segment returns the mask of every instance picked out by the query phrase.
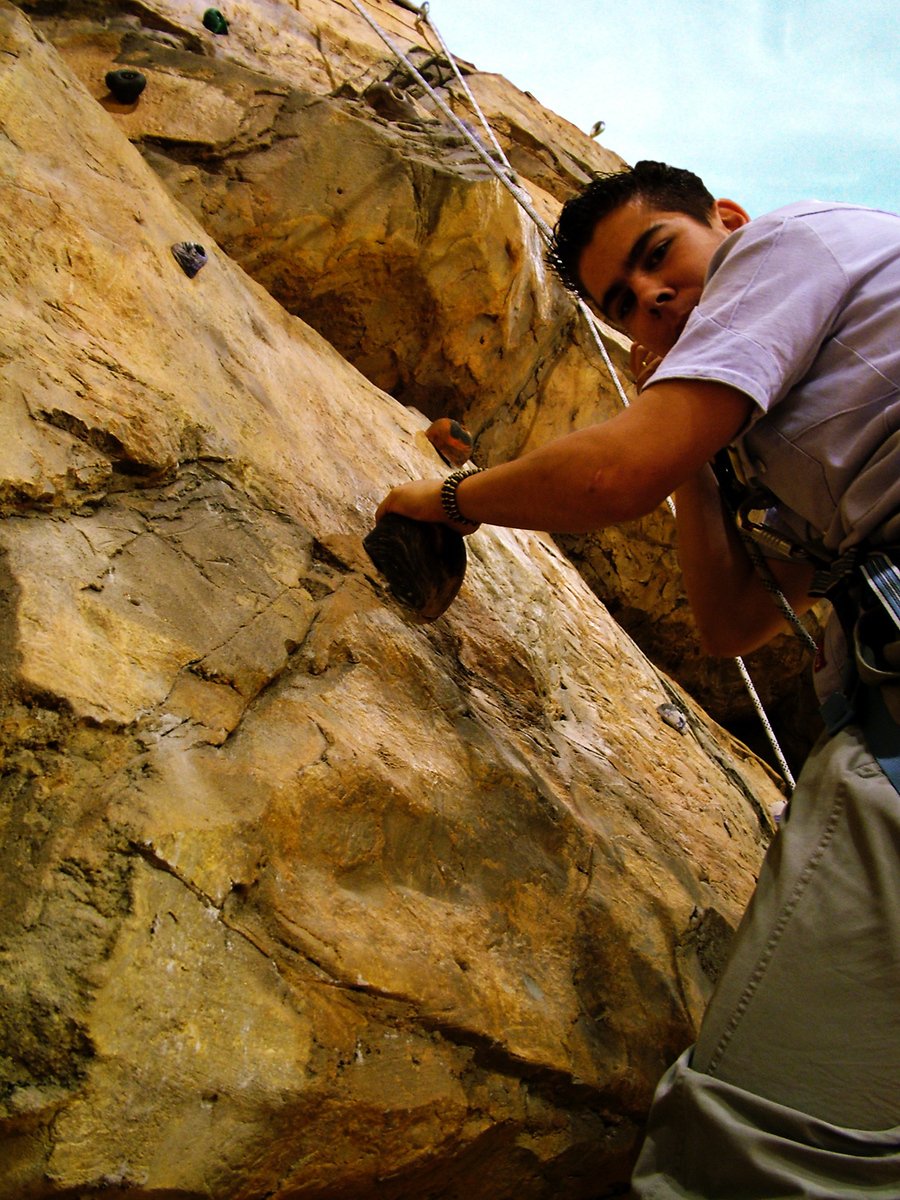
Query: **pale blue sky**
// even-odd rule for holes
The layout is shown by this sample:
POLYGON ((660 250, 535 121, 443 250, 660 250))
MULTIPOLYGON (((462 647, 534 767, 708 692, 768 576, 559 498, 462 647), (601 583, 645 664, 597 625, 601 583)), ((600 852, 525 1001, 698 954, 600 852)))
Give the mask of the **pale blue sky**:
POLYGON ((631 163, 642 157, 661 159, 699 172, 713 193, 739 200, 754 216, 792 200, 810 198, 845 200, 900 211, 900 4, 893 0, 606 0, 431 0, 430 16, 453 52, 484 70, 498 72, 585 131, 599 118, 607 123, 601 141, 631 163))

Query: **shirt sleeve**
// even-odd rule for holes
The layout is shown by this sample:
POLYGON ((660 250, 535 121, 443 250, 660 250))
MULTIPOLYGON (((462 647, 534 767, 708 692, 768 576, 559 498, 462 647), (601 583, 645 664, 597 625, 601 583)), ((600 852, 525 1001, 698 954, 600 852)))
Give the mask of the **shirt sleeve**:
POLYGON ((806 375, 842 308, 849 284, 845 271, 815 231, 801 217, 779 218, 762 218, 743 227, 724 242, 713 257, 703 294, 679 339, 646 386, 652 386, 668 379, 693 379, 724 383, 746 393, 764 413, 806 375))

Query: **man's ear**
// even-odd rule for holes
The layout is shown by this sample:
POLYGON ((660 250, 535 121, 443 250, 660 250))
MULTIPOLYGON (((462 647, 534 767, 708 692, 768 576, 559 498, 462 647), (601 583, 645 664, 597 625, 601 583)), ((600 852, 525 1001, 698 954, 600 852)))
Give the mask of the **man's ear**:
POLYGON ((751 218, 744 208, 731 199, 723 198, 715 201, 714 212, 728 231, 731 232, 750 222, 751 218))

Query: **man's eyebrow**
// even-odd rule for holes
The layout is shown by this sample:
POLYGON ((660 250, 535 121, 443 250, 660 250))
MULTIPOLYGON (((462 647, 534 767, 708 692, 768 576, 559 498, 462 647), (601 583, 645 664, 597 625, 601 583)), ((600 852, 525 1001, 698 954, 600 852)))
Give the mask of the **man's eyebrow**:
MULTIPOLYGON (((649 227, 640 234, 633 244, 625 261, 625 269, 627 273, 633 270, 643 255, 648 244, 663 226, 663 222, 657 222, 649 227)), ((622 285, 617 282, 610 286, 604 294, 600 307, 604 315, 609 315, 613 303, 622 290, 622 285)))

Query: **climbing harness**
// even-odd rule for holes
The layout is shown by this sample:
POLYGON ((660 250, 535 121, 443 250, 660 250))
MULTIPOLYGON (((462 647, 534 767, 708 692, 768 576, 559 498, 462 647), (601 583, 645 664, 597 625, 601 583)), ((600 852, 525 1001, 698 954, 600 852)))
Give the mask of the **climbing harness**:
POLYGON ((900 548, 872 548, 861 542, 835 559, 829 557, 822 547, 787 529, 779 518, 774 495, 745 479, 733 454, 727 448, 716 455, 713 466, 726 507, 730 510, 761 580, 806 645, 816 654, 814 675, 824 726, 833 736, 852 721, 861 728, 869 748, 896 789, 900 792, 900 548), (831 602, 841 633, 828 627, 821 646, 817 645, 776 584, 763 549, 783 560, 805 561, 815 568, 809 591, 810 596, 827 598, 831 602), (893 695, 890 708, 886 696, 893 695))
POLYGON ((744 536, 744 543, 762 584, 772 597, 782 614, 791 625, 798 637, 814 655, 817 651, 817 644, 797 613, 790 604, 774 578, 768 562, 756 542, 750 536, 744 536))
POLYGON ((820 697, 822 717, 829 732, 834 734, 852 721, 862 729, 867 745, 896 790, 900 793, 900 548, 871 548, 856 546, 825 570, 817 571, 810 594, 825 596, 831 601, 846 643, 847 660, 832 667, 826 696, 820 697))
POLYGON ((772 520, 775 501, 771 494, 750 486, 740 470, 736 456, 728 446, 715 455, 711 465, 717 481, 722 499, 733 520, 761 582, 801 641, 814 655, 818 650, 817 644, 783 593, 774 577, 762 547, 779 559, 788 560, 801 558, 807 562, 810 558, 810 550, 800 545, 772 520))
MULTIPOLYGON (((432 31, 486 134, 494 152, 493 157, 472 130, 459 119, 431 84, 390 36, 370 15, 357 0, 350 0, 351 5, 403 65, 409 74, 426 92, 442 113, 458 131, 530 218, 548 245, 552 237, 552 229, 534 208, 529 193, 522 187, 451 53, 430 16, 428 3, 417 6, 408 0, 393 0, 401 7, 416 14, 432 31)), ((735 663, 790 791, 794 790, 795 782, 754 684, 741 658, 735 658, 735 663)), ((585 322, 624 407, 628 407, 629 402, 614 365, 600 335, 597 319, 582 298, 570 293, 577 308, 585 322)), ((804 640, 814 643, 767 569, 768 587, 785 614, 789 612, 792 625, 803 630, 804 640)), ((674 518, 675 508, 673 498, 667 497, 667 505, 674 518)))

